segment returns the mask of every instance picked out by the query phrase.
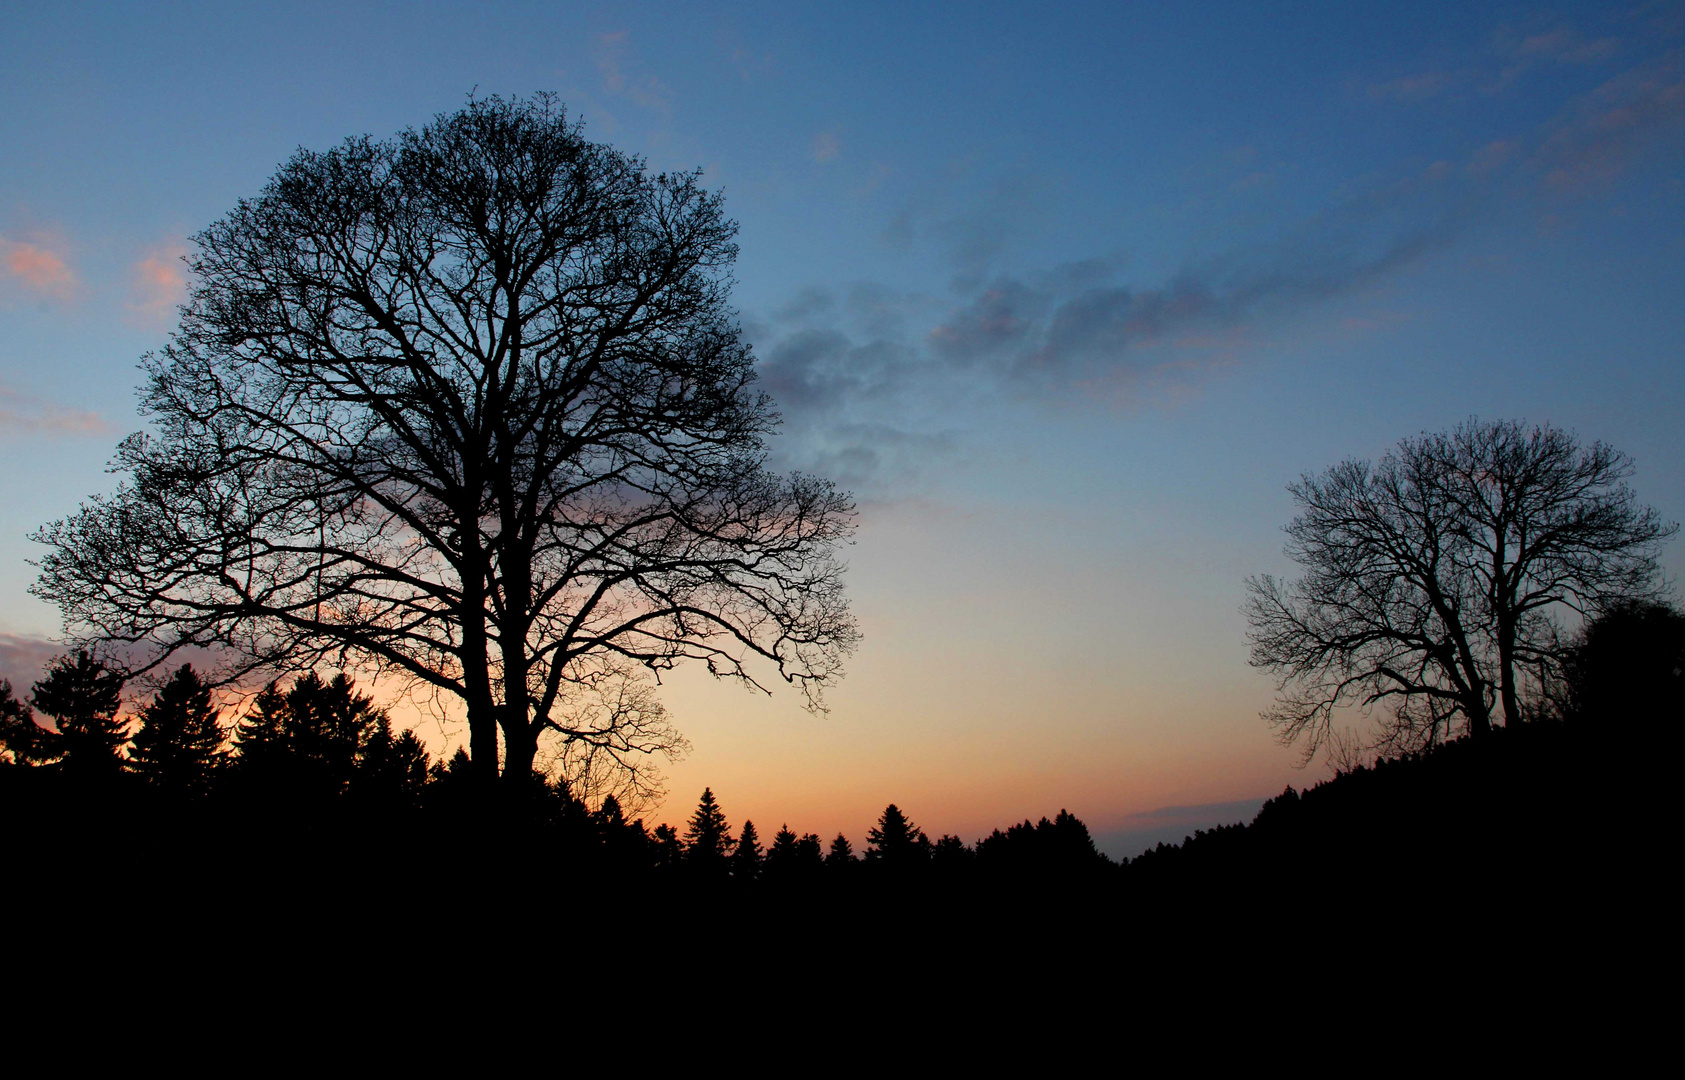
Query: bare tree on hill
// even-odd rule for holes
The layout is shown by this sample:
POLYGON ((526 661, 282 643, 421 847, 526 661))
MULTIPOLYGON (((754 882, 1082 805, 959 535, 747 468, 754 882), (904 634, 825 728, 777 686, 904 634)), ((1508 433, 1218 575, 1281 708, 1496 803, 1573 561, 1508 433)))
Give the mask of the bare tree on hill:
POLYGON ((1286 742, 1302 741, 1307 761, 1330 741, 1338 708, 1382 708, 1381 749, 1412 750, 1463 731, 1482 735, 1498 714, 1507 726, 1521 723, 1548 683, 1559 678, 1566 647, 1559 620, 1566 612, 1586 615, 1657 594, 1659 546, 1678 529, 1638 502, 1625 482, 1633 469, 1629 458, 1612 447, 1548 427, 1471 420, 1450 432, 1405 439, 1377 463, 1350 460, 1289 486, 1302 511, 1287 527, 1287 553, 1306 573, 1291 583, 1266 575, 1248 579, 1251 663, 1277 673, 1281 698, 1266 716, 1286 742))

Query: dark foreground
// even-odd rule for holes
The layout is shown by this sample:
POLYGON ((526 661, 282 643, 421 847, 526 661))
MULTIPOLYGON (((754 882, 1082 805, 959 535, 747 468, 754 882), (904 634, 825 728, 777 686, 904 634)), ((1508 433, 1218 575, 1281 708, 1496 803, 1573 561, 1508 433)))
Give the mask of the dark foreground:
POLYGON ((1672 754, 1655 745, 1643 753, 1601 725, 1538 723, 1348 773, 1268 802, 1251 824, 1215 829, 1117 865, 1091 853, 1026 843, 992 857, 914 855, 733 877, 727 864, 702 867, 632 843, 590 814, 550 815, 543 804, 465 807, 256 806, 236 800, 173 804, 134 786, 98 797, 42 770, 0 770, 0 801, 8 826, 6 914, 17 955, 33 952, 159 967, 239 962, 284 971, 330 961, 346 973, 483 965, 553 970, 578 964, 606 979, 669 962, 844 982, 893 967, 908 978, 958 985, 1035 974, 1058 978, 1244 970, 1254 990, 1350 965, 1393 971, 1395 986, 1457 974, 1465 994, 1496 978, 1540 995, 1591 985, 1570 972, 1594 972, 1610 988, 1673 951, 1672 754))

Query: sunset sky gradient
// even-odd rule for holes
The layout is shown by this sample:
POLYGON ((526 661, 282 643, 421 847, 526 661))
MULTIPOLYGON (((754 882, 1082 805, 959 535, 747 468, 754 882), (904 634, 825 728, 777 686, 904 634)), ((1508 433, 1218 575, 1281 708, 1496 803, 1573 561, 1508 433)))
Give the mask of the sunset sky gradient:
MULTIPOLYGON (((765 698, 685 670, 663 692, 694 753, 668 770, 672 794, 655 818, 681 821, 710 784, 732 822, 854 838, 893 800, 929 832, 963 837, 1069 807, 1115 855, 1249 813, 1266 795, 1315 780, 1258 720, 1273 684, 1247 666, 1241 579, 1293 570, 1280 552, 1293 478, 1473 416, 1546 421, 1629 452, 1638 496, 1675 522, 1685 514, 1685 6, 1678 4, 966 4, 942 5, 319 4, 7 5, 0 13, 0 494, 0 674, 27 686, 59 630, 55 614, 30 596, 30 531, 116 483, 104 470, 117 439, 136 429, 137 359, 166 340, 185 290, 188 238, 260 188, 292 151, 420 124, 478 94, 555 91, 592 137, 645 157, 655 171, 700 168, 741 226, 736 302, 785 421, 774 463, 828 474, 855 493, 862 508, 849 585, 866 640, 819 718, 787 690, 765 698)), ((422 722, 437 747, 459 733, 422 722)))

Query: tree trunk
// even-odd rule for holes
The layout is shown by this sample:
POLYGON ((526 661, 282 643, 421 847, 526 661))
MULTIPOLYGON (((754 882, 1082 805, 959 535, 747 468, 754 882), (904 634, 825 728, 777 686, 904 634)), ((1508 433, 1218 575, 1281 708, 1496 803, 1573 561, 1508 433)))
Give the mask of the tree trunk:
POLYGON ((1500 621, 1498 636, 1499 662, 1499 685, 1506 727, 1517 727, 1522 721, 1515 684, 1514 631, 1512 627, 1500 621))
POLYGON ((477 788, 489 799, 498 781, 498 711, 490 688, 489 642, 484 619, 484 572, 477 528, 468 514, 462 514, 462 536, 465 555, 461 584, 462 606, 461 614, 462 640, 459 654, 462 664, 462 683, 469 721, 471 770, 477 788))
POLYGON ((476 786, 484 793, 489 793, 494 789, 498 779, 498 730, 496 707, 488 699, 484 703, 470 706, 468 713, 470 733, 470 752, 472 771, 476 786))
POLYGON ((537 738, 523 716, 514 715, 515 706, 505 705, 508 722, 504 726, 504 779, 510 783, 522 783, 532 772, 536 755, 537 738))
POLYGON ((1463 708, 1468 718, 1470 735, 1479 738, 1487 735, 1492 731, 1490 712, 1485 699, 1485 684, 1476 678, 1464 698, 1463 708))

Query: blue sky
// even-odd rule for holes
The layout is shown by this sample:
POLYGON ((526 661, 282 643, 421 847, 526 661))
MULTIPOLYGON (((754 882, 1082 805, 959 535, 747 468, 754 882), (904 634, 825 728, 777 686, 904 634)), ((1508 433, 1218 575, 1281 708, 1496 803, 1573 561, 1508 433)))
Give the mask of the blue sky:
POLYGON ((1279 553, 1291 479, 1349 456, 1374 457, 1402 437, 1476 415, 1553 422, 1632 453, 1638 494, 1672 520, 1685 519, 1685 375, 1685 9, 1677 4, 964 5, 308 5, 12 5, 0 13, 0 483, 10 523, 0 541, 0 673, 27 682, 57 619, 29 595, 29 531, 115 482, 103 470, 116 440, 135 428, 136 360, 166 339, 184 283, 179 258, 190 235, 254 193, 293 150, 420 124, 478 94, 554 91, 597 138, 646 157, 654 170, 701 169, 741 225, 736 302, 786 420, 776 460, 839 478, 863 505, 850 585, 868 637, 824 719, 682 674, 667 698, 696 751, 671 769, 675 818, 711 783, 734 818, 856 836, 890 799, 932 831, 974 832, 1065 806, 1114 836, 1231 807, 1309 779, 1257 720, 1272 688, 1245 664, 1241 578, 1291 569, 1279 553))

